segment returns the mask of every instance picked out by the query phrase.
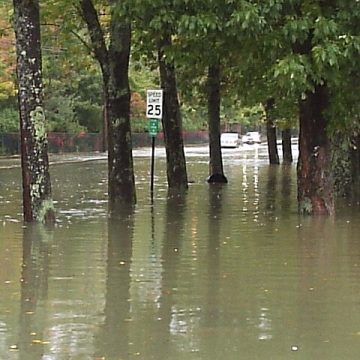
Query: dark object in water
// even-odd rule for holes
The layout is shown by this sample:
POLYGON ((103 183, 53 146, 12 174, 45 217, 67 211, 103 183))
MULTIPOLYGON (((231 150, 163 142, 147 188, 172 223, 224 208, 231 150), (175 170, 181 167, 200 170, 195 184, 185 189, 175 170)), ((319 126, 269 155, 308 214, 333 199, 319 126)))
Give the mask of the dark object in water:
POLYGON ((222 174, 216 173, 207 178, 207 182, 212 184, 215 183, 228 183, 228 181, 226 177, 222 174))

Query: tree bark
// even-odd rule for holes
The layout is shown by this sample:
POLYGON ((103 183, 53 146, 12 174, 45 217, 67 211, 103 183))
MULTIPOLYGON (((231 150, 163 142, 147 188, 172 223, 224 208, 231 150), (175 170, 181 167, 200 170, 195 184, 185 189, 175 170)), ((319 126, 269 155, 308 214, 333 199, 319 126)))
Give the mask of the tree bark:
POLYGON ((358 133, 353 139, 351 147, 349 151, 350 164, 351 172, 351 181, 353 197, 354 199, 358 199, 360 195, 360 136, 358 133))
POLYGON ((101 27, 95 7, 91 0, 80 0, 80 12, 87 25, 95 57, 100 65, 102 73, 104 86, 104 100, 105 104, 104 115, 107 119, 108 173, 108 189, 110 210, 119 205, 128 204, 134 204, 136 200, 135 180, 132 153, 132 139, 130 121, 130 90, 128 73, 131 38, 131 26, 112 9, 110 29, 110 45, 107 49, 104 34, 101 27))
POLYGON ((132 138, 130 120, 130 90, 128 74, 131 37, 131 31, 130 26, 113 14, 111 24, 111 40, 109 48, 109 57, 110 79, 108 97, 108 133, 109 137, 108 142, 109 200, 111 206, 125 204, 131 204, 136 202, 136 197, 135 182, 132 151, 132 138))
POLYGON ((35 221, 49 223, 54 222, 55 218, 51 190, 51 186, 49 170, 47 137, 43 101, 42 66, 39 4, 38 0, 14 0, 14 19, 16 39, 18 93, 20 120, 21 142, 21 154, 23 189, 23 205, 24 221, 29 222, 35 221))
POLYGON ((162 38, 159 42, 158 47, 158 57, 160 73, 161 86, 164 93, 164 112, 162 122, 163 127, 167 161, 167 177, 169 189, 174 190, 176 192, 182 192, 188 188, 188 183, 184 147, 182 131, 182 122, 177 90, 175 67, 173 63, 168 61, 164 51, 166 47, 171 46, 171 38, 169 34, 164 33, 162 38))
POLYGON ((297 166, 298 180, 298 197, 299 209, 301 213, 317 215, 329 215, 334 213, 333 182, 330 170, 330 144, 327 136, 326 129, 327 122, 323 112, 328 107, 328 93, 326 85, 316 85, 313 92, 307 91, 305 100, 300 100, 299 105, 300 128, 299 143, 299 158, 297 166))
MULTIPOLYGON (((299 121, 300 125, 299 142, 299 156, 297 166, 298 200, 299 212, 303 214, 316 215, 331 215, 335 213, 334 204, 334 186, 333 177, 331 173, 331 148, 327 133, 327 120, 324 113, 329 104, 329 95, 326 83, 321 84, 314 84, 313 91, 308 90, 305 94, 305 98, 299 100, 299 121)), ((314 34, 312 30, 304 41, 293 44, 293 53, 309 56, 312 50, 312 40, 314 34)), ((329 2, 323 2, 319 6, 328 6, 329 2)), ((299 3, 298 13, 301 15, 301 8, 299 3)))
POLYGON ((332 134, 331 140, 331 172, 333 177, 334 185, 334 193, 338 196, 345 197, 349 198, 355 188, 353 188, 354 180, 354 170, 352 161, 351 146, 349 146, 349 139, 347 135, 343 132, 338 131, 336 134, 332 134))
POLYGON ((280 164, 278 152, 277 145, 276 126, 275 126, 271 112, 274 107, 275 102, 273 98, 271 98, 266 101, 265 109, 266 115, 267 142, 268 144, 268 149, 269 163, 272 164, 280 164))
POLYGON ((291 129, 287 128, 282 131, 282 143, 283 159, 283 163, 289 164, 293 162, 292 150, 291 141, 291 129))
POLYGON ((208 117, 209 139, 209 151, 210 155, 209 170, 209 180, 214 179, 208 182, 227 182, 227 181, 224 175, 222 157, 220 138, 220 104, 221 100, 220 93, 220 73, 221 71, 219 63, 208 67, 207 89, 208 93, 207 95, 208 103, 208 117))
POLYGON ((106 98, 106 96, 104 96, 103 107, 102 116, 102 120, 101 139, 101 149, 104 153, 105 152, 108 150, 108 101, 106 98))
POLYGON ((358 135, 353 139, 353 143, 352 146, 350 150, 350 154, 352 171, 352 176, 355 183, 360 177, 360 135, 358 135))

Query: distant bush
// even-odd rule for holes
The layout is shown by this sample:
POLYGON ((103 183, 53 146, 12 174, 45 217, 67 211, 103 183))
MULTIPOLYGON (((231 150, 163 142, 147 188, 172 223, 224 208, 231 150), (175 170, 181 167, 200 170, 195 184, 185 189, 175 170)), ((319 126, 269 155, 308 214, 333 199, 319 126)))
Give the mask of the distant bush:
POLYGON ((17 132, 19 131, 19 118, 18 111, 12 108, 8 107, 1 109, 0 110, 0 133, 4 133, 17 132))
POLYGON ((85 127, 80 125, 75 113, 73 106, 73 101, 71 96, 63 96, 60 94, 55 94, 58 96, 53 96, 48 98, 45 104, 45 114, 48 126, 48 132, 64 132, 74 134, 78 133, 85 130, 85 127))
POLYGON ((102 107, 95 103, 95 104, 88 101, 77 101, 74 105, 74 109, 75 117, 80 125, 84 127, 88 132, 92 133, 96 133, 102 131, 102 107))

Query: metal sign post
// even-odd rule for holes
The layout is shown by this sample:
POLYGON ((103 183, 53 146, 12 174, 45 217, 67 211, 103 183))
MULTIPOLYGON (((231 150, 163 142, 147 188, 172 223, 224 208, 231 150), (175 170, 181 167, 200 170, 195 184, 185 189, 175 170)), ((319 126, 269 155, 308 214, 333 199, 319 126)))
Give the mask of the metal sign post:
POLYGON ((155 140, 157 135, 159 131, 159 122, 162 117, 163 107, 163 90, 147 90, 147 96, 146 117, 149 118, 148 127, 149 134, 152 138, 151 163, 151 172, 150 189, 151 203, 153 203, 154 185, 154 176, 155 154, 155 140))

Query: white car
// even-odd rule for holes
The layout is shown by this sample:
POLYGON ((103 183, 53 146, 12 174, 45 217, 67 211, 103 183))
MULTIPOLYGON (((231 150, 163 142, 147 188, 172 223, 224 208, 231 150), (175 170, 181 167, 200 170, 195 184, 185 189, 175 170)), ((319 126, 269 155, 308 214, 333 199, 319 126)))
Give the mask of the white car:
POLYGON ((235 148, 239 146, 240 141, 238 133, 225 133, 221 134, 220 143, 221 141, 221 147, 224 148, 235 148))
POLYGON ((261 142, 261 136, 259 132, 247 132, 242 138, 242 142, 246 144, 256 144, 254 143, 260 144, 261 142))

